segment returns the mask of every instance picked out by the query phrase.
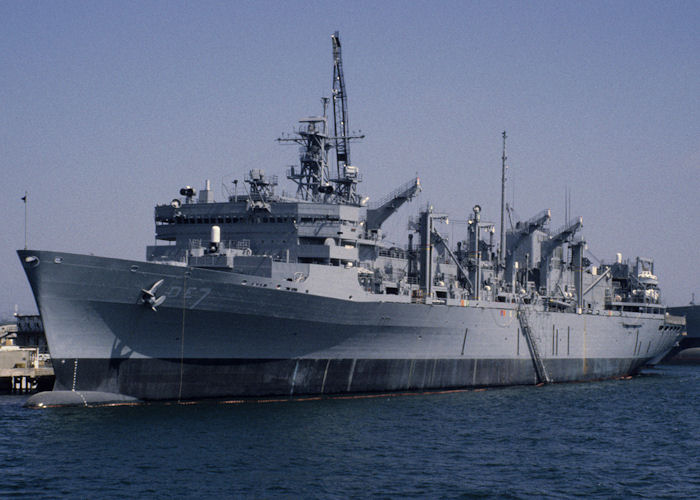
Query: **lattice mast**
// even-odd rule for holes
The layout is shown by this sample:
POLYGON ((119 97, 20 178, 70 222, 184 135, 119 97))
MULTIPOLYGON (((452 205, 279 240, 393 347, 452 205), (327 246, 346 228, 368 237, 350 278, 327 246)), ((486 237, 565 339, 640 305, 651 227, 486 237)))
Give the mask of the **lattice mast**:
POLYGON ((321 201, 333 190, 329 184, 328 161, 328 152, 332 147, 326 130, 327 126, 325 113, 326 101, 324 99, 324 116, 313 116, 301 119, 299 129, 291 136, 278 138, 278 142, 289 143, 294 142, 300 146, 300 167, 291 166, 287 172, 287 178, 291 180, 297 184, 297 197, 309 201, 321 201))
POLYGON ((293 135, 279 138, 279 142, 293 142, 300 145, 300 167, 290 166, 286 177, 297 184, 297 197, 310 201, 350 204, 360 204, 360 197, 357 192, 357 185, 361 180, 358 169, 350 164, 350 155, 349 144, 351 140, 364 138, 364 135, 352 135, 348 131, 347 97, 343 74, 339 34, 337 30, 332 36, 334 65, 332 94, 334 127, 332 136, 329 136, 326 113, 328 98, 323 98, 323 116, 312 116, 300 120, 301 125, 293 135), (337 174, 333 176, 329 175, 330 160, 329 150, 336 148, 336 162, 337 174))

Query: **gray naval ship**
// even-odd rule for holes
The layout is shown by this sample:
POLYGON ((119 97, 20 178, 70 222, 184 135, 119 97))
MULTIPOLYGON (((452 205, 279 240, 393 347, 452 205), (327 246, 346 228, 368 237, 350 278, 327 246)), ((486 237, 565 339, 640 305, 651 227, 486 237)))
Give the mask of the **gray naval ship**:
POLYGON ((673 364, 682 364, 686 363, 693 364, 700 364, 700 305, 695 302, 695 294, 687 306, 669 307, 668 311, 675 316, 680 316, 685 317, 686 323, 686 333, 683 337, 668 355, 664 358, 663 362, 673 364))
MULTIPOLYGON (((285 176, 297 187, 294 195, 277 194, 278 179, 257 168, 250 171, 240 186, 235 180, 227 200, 215 202, 208 181, 200 192, 187 185, 177 198, 155 207, 155 234, 160 244, 148 247, 146 262, 30 249, 18 252, 44 322, 56 377, 54 391, 33 395, 28 406, 113 403, 134 401, 412 391, 582 381, 631 375, 660 359, 674 346, 684 322, 665 313, 651 259, 641 258, 593 265, 586 256, 586 242, 579 235, 583 219, 575 218, 561 228, 551 229, 549 209, 506 228, 502 195, 500 227, 483 219, 479 204, 472 207, 459 241, 451 242, 444 234, 448 216, 427 206, 411 219, 404 247, 386 244, 382 224, 422 189, 416 177, 372 205, 360 193, 361 173, 350 161, 350 142, 361 137, 350 133, 339 36, 331 36, 334 62, 332 99, 323 99, 323 114, 302 119, 296 132, 278 141, 300 146, 299 164, 288 168, 285 176), (331 102, 333 122, 325 115, 331 102)), ((505 186, 505 132, 501 183, 505 186)))

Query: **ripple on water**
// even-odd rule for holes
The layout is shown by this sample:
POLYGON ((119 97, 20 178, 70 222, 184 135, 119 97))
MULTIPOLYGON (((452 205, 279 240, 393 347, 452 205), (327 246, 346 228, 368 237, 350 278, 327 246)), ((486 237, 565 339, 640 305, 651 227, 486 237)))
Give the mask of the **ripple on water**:
POLYGON ((428 497, 465 498, 497 497, 504 498, 692 498, 700 485, 700 450, 696 429, 700 428, 700 367, 663 367, 631 380, 514 388, 413 396, 229 405, 210 403, 183 406, 158 404, 131 407, 29 410, 21 408, 24 397, 0 396, 0 463, 4 464, 0 496, 125 498, 129 497, 198 497, 207 496, 317 498, 424 498, 428 497))

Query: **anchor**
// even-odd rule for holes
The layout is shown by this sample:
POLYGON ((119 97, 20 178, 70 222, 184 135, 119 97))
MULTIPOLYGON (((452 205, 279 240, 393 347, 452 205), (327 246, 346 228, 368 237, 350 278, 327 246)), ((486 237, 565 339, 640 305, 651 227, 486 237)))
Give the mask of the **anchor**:
POLYGON ((139 303, 151 308, 153 311, 157 311, 157 307, 163 303, 167 297, 164 295, 156 298, 156 293, 158 288, 163 284, 164 280, 160 279, 155 283, 148 290, 144 289, 141 289, 141 296, 139 300, 139 303))

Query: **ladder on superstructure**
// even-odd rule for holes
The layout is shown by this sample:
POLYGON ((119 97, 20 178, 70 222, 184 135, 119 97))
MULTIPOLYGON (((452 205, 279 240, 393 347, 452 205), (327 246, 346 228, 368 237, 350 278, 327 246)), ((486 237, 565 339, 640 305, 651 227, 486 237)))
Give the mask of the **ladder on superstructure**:
POLYGON ((518 307, 517 313, 521 329, 526 339, 533 363, 538 380, 538 383, 550 383, 551 381, 547 373, 544 365, 538 352, 536 344, 534 339, 527 319, 527 315, 521 303, 518 307))

